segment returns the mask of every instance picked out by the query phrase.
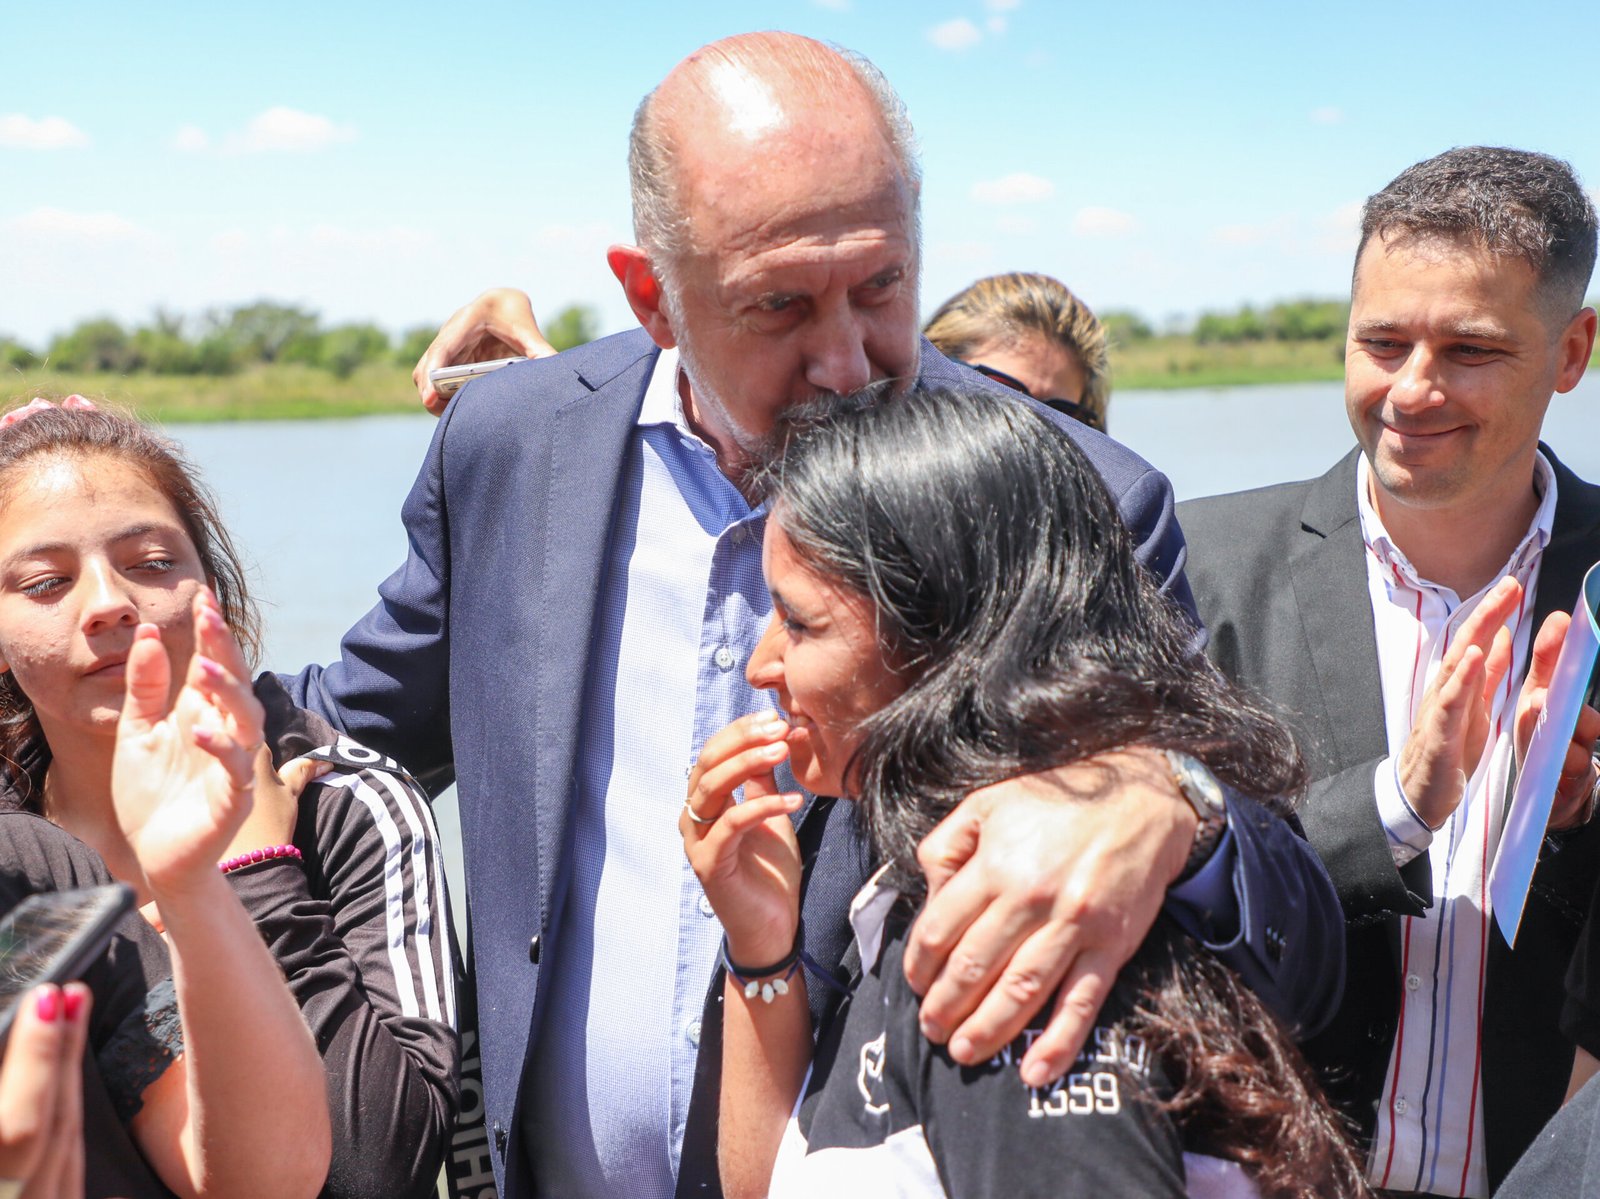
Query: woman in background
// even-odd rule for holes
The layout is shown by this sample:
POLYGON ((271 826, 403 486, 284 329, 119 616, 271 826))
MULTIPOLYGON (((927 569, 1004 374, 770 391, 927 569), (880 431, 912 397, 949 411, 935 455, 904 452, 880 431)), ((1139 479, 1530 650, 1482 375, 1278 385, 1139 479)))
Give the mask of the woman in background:
POLYGON ((924 328, 924 335, 946 356, 966 364, 993 379, 1105 432, 1110 385, 1107 333, 1090 309, 1061 282, 1044 274, 1015 272, 982 278, 943 303, 924 328))

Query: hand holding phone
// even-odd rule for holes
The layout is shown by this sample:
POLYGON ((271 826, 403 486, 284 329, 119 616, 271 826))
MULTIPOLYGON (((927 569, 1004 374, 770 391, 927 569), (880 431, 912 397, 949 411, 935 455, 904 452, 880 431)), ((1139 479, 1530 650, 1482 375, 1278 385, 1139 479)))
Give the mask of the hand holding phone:
POLYGON ((134 892, 121 882, 87 889, 37 893, 23 900, 0 920, 0 1044, 4 1041, 17 1014, 19 1002, 34 988, 45 983, 63 984, 80 978, 107 947, 117 921, 133 907, 134 892))
POLYGON ((498 359, 430 369, 428 373, 429 381, 440 395, 446 399, 452 398, 459 389, 473 379, 518 362, 526 361, 527 357, 516 356, 498 359))

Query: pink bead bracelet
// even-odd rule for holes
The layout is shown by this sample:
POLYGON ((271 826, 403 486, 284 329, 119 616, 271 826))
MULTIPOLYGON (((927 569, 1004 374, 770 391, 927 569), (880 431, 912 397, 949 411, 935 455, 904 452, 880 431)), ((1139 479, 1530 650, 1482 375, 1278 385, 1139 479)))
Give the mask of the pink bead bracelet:
POLYGON ((294 845, 276 845, 254 850, 219 863, 219 870, 224 874, 261 862, 276 859, 302 859, 302 851, 294 845))

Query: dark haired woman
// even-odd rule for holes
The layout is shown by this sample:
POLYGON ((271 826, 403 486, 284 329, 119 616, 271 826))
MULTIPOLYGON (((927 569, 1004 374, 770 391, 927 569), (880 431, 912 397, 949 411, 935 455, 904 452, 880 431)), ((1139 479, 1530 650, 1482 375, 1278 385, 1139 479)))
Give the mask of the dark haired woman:
POLYGON ((966 793, 1006 777, 1096 755, 1115 755, 1125 771, 1187 771, 1191 755, 1227 784, 1274 805, 1303 786, 1303 768, 1287 731, 1188 652, 1189 630, 1139 570, 1103 485, 1069 439, 1020 401, 978 404, 954 394, 913 394, 880 404, 858 396, 791 422, 784 451, 764 471, 770 509, 763 560, 775 615, 746 672, 753 686, 772 689, 786 715, 743 719, 712 738, 703 749, 680 824, 690 859, 727 933, 721 1164, 727 1194, 786 1194, 828 1194, 1318 1196, 1365 1193, 1358 1165, 1285 1035, 1246 987, 1163 919, 1123 971, 1079 1060, 1059 1084, 1030 1090, 1016 1070, 1030 1033, 983 1067, 961 1067, 919 1034, 916 1001, 900 969, 904 934, 923 897, 916 845, 966 793), (771 771, 786 758, 808 792, 854 797, 885 869, 852 908, 863 973, 812 1051, 803 942, 798 916, 802 865, 788 820, 801 796, 778 794, 771 771), (813 1070, 795 1120, 788 1118, 808 1066, 813 1070))
MULTIPOLYGON (((255 688, 267 714, 263 738, 256 738, 256 806, 220 856, 225 876, 283 970, 323 1058, 336 1147, 324 1195, 342 1198, 432 1195, 456 1105, 453 969, 440 854, 425 797, 397 765, 350 742, 293 705, 269 677, 255 688), (278 782, 274 767, 305 754, 333 767, 295 800, 278 782)), ((248 651, 255 647, 257 623, 231 546, 201 485, 173 447, 129 417, 75 399, 58 408, 40 400, 0 422, 0 807, 40 813, 96 850, 115 877, 141 887, 132 847, 111 814, 111 767, 124 670, 136 627, 154 626, 181 677, 195 648, 189 607, 196 592, 211 586, 223 621, 248 651)))

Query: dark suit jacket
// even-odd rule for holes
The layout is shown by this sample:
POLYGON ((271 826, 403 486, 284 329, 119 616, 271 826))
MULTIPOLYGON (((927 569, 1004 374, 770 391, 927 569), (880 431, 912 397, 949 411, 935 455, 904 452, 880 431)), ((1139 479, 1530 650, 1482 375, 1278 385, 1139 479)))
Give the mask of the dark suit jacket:
MULTIPOLYGON (((1224 671, 1284 708, 1297 729, 1314 780, 1300 813, 1335 882, 1349 922, 1346 999, 1329 1029, 1306 1049, 1329 1074, 1329 1093, 1372 1135, 1398 1019, 1400 987, 1399 916, 1420 916, 1433 900, 1428 855, 1395 868, 1376 807, 1372 781, 1377 763, 1388 750, 1375 635, 1355 493, 1357 451, 1353 451, 1320 479, 1187 502, 1178 509, 1192 551, 1190 578, 1210 637, 1208 652, 1224 671)), ((1557 1030, 1563 980, 1600 863, 1599 823, 1579 833, 1547 840, 1513 952, 1492 928, 1486 984, 1483 1077, 1486 1147, 1491 1184, 1496 1185, 1562 1099, 1573 1051, 1557 1030)), ((1584 572, 1600 557, 1600 490, 1573 475, 1545 448, 1557 475, 1557 506, 1551 540, 1543 555, 1535 600, 1536 623, 1553 611, 1573 608, 1584 572)))
MULTIPOLYGON (((549 358, 505 368, 464 388, 442 418, 403 513, 411 547, 406 563, 380 587, 380 603, 344 637, 340 662, 308 669, 289 683, 296 700, 440 788, 455 776, 459 789, 487 1119, 502 1196, 525 1194, 527 1164, 507 1150, 527 1054, 545 944, 554 923, 581 730, 580 701, 618 486, 657 349, 640 329, 549 358)), ((1236 820, 1241 866, 1251 896, 1237 962, 1290 1019, 1315 1024, 1338 976, 1337 909, 1314 854, 1278 821, 1236 820)), ((1140 560, 1165 581, 1169 595, 1193 611, 1183 571, 1184 551, 1165 477, 1115 442, 1064 417, 1055 416, 1098 468, 1136 538, 1140 560)), ((861 879, 862 852, 846 810, 820 800, 804 813, 801 830, 816 859, 806 911, 808 938, 820 959, 839 961, 849 940, 844 907, 861 879)), ((924 345, 921 386, 995 386, 924 345)), ((685 1174, 705 1173, 686 1149, 685 1174)))

